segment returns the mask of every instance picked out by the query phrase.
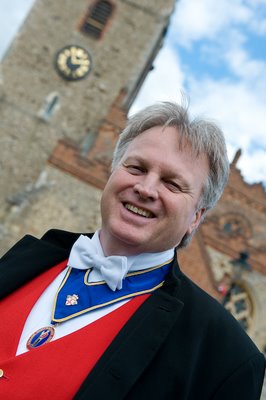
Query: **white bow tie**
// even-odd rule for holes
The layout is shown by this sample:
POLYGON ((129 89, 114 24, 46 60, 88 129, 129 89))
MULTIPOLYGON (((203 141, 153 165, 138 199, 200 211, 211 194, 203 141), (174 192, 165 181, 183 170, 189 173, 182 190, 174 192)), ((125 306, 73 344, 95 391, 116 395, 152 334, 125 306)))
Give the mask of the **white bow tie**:
POLYGON ((127 257, 123 256, 113 256, 105 257, 97 253, 97 248, 93 244, 90 238, 86 237, 88 236, 81 235, 78 239, 74 244, 70 253, 68 265, 71 267, 79 269, 85 269, 92 268, 97 280, 104 280, 112 291, 118 290, 122 288, 122 281, 129 270, 129 266, 127 261, 127 257))

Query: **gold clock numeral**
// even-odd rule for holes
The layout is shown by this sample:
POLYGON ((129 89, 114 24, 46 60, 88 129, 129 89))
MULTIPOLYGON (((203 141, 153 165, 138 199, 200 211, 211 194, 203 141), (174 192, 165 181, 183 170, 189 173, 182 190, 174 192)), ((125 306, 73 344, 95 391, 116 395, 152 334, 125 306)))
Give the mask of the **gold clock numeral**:
POLYGON ((80 47, 71 45, 72 46, 67 46, 57 53, 56 62, 56 67, 59 74, 64 78, 68 80, 76 80, 81 79, 87 76, 90 71, 91 67, 91 58, 89 53, 84 49, 80 47))

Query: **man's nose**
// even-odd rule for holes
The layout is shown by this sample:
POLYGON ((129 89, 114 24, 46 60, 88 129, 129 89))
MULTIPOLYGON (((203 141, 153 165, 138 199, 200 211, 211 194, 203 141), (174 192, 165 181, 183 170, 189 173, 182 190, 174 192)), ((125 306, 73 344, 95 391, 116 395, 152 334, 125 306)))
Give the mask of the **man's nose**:
POLYGON ((147 175, 142 177, 141 178, 135 185, 134 188, 135 193, 137 193, 141 199, 152 200, 156 200, 158 197, 158 185, 156 179, 147 175))

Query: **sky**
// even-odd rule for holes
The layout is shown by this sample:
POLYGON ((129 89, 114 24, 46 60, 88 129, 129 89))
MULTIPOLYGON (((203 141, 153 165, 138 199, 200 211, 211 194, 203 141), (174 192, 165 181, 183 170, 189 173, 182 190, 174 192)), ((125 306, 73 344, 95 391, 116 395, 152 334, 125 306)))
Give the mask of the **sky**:
MULTIPOLYGON (((131 114, 148 105, 158 101, 180 101, 183 92, 189 98, 191 114, 213 120, 223 129, 227 143, 229 159, 231 162, 237 150, 241 147, 242 155, 237 165, 241 172, 245 181, 249 183, 263 182, 266 189, 266 0, 178 0, 164 44, 154 63, 154 68, 149 74, 130 111, 131 114)), ((2 57, 30 9, 35 0, 0 0, 0 58, 2 57)))

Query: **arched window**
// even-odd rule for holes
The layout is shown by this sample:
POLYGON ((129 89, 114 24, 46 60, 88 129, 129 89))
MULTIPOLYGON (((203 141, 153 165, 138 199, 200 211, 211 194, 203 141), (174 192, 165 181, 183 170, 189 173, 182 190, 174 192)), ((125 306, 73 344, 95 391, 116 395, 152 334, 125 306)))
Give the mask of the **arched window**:
POLYGON ((56 92, 51 92, 45 99, 43 107, 42 107, 38 113, 38 117, 43 120, 45 121, 49 121, 52 118, 56 111, 59 107, 59 94, 56 92))
POLYGON ((251 224, 247 218, 243 215, 241 213, 231 212, 226 213, 226 214, 221 216, 219 220, 219 224, 223 235, 234 238, 239 236, 247 239, 251 237, 252 235, 252 228, 251 224))
POLYGON ((81 27, 81 31, 97 39, 100 38, 103 31, 106 25, 108 20, 112 14, 114 7, 109 1, 99 0, 90 9, 81 27))
POLYGON ((224 307, 235 317, 243 328, 249 333, 252 323, 253 317, 253 310, 251 298, 243 287, 236 283, 233 283, 230 289, 226 295, 223 302, 224 307))

